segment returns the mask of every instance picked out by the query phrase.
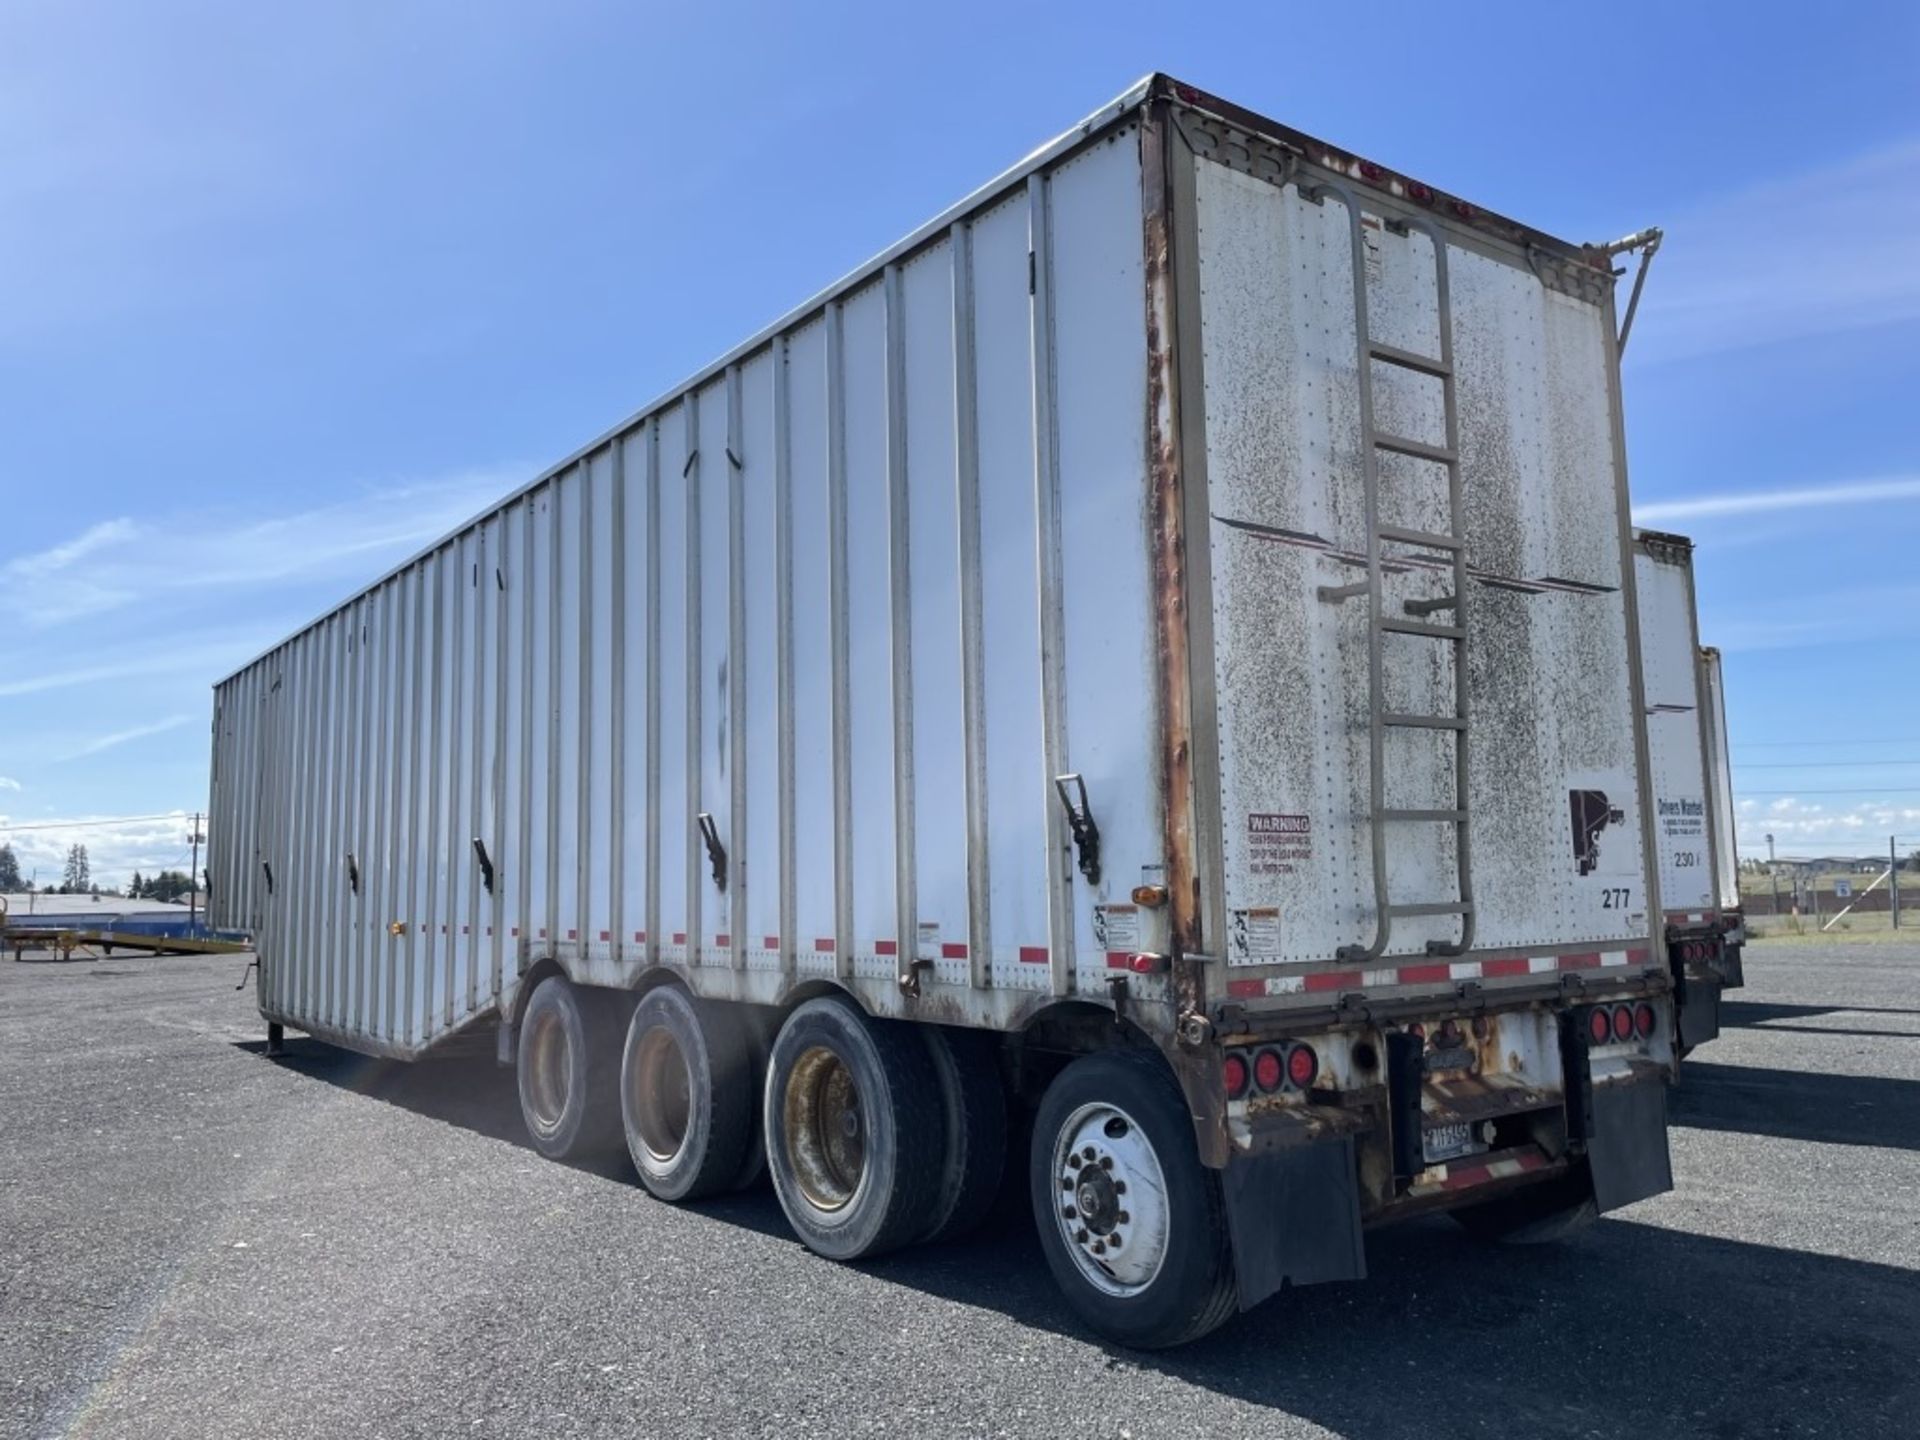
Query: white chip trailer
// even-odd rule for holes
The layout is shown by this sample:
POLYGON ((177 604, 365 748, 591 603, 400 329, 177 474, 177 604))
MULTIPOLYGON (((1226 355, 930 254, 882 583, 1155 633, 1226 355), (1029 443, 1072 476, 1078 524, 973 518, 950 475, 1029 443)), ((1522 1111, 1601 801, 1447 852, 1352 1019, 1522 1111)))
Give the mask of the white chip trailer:
POLYGON ((1363 1275, 1363 1225, 1436 1208, 1491 1236, 1559 1229, 1666 1188, 1671 976, 1660 946, 1609 260, 1157 75, 217 687, 213 783, 213 920, 257 933, 262 1015, 350 1049, 405 1059, 496 1028, 535 1146, 552 1155, 624 1140, 648 1189, 671 1200, 714 1192, 766 1168, 795 1230, 821 1254, 850 1258, 951 1233, 979 1215, 1004 1166, 1025 1170, 1050 1268, 1091 1326, 1132 1345, 1178 1344, 1286 1285, 1363 1275), (1031 1155, 1005 1156, 1008 1102, 1037 1106, 1031 1155))
POLYGON ((1716 886, 1724 940, 1721 971, 1724 988, 1738 988, 1744 985, 1742 956, 1746 937, 1736 838, 1736 818, 1726 715, 1722 655, 1715 646, 1700 647, 1701 684, 1708 746, 1708 800, 1715 846, 1716 886))
POLYGON ((1719 813, 1714 792, 1714 701, 1710 698, 1698 629, 1692 540, 1669 533, 1638 529, 1634 533, 1642 679, 1654 800, 1655 851, 1663 945, 1673 977, 1678 1040, 1683 1053, 1719 1035, 1719 995, 1736 971, 1722 908, 1719 813))

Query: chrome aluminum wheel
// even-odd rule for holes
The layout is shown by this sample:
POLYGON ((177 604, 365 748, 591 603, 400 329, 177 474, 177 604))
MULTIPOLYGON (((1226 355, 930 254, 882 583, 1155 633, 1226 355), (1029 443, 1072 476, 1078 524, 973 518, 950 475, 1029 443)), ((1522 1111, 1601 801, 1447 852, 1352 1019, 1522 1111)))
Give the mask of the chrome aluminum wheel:
POLYGON ((1081 1106, 1068 1116, 1054 1141, 1054 1169, 1058 1193, 1054 1217, 1077 1268, 1096 1289, 1116 1297, 1132 1296, 1150 1285, 1162 1269, 1170 1238, 1170 1216, 1165 1175, 1145 1131, 1124 1111, 1110 1104, 1094 1103, 1081 1106))

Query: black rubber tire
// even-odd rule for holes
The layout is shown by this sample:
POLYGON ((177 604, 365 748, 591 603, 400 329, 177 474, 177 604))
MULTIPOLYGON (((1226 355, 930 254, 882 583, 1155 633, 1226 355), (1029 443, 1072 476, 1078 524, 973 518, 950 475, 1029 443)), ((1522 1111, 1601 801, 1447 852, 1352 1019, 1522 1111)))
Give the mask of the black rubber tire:
POLYGON ((1448 1212, 1461 1227, 1478 1240, 1517 1245, 1556 1243, 1583 1231, 1597 1219, 1598 1211, 1584 1169, 1485 1201, 1448 1212))
POLYGON ((937 1204, 921 1239, 932 1241, 955 1239, 976 1229, 992 1210, 1004 1172, 1008 1134, 1007 1102, 997 1062, 996 1036, 970 1030, 928 1025, 921 1027, 938 1082, 946 1126, 946 1139, 937 1204))
POLYGON ((764 1018, 778 1015, 770 1007, 737 1006, 746 1047, 746 1091, 749 1097, 749 1138, 738 1170, 726 1188, 734 1193, 755 1190, 766 1184, 768 1175, 761 1098, 763 1094, 772 1034, 777 1022, 764 1018))
POLYGON ((729 1189, 742 1169, 753 1134, 754 1092, 748 1047, 734 1005, 695 998, 671 983, 647 992, 635 1009, 623 1046, 619 1091, 626 1146, 643 1186, 658 1198, 672 1202, 698 1199, 729 1189), (663 1147, 670 1142, 656 1108, 663 1098, 648 1091, 663 1080, 686 1089, 666 1102, 686 1105, 677 1146, 655 1153, 645 1131, 650 1120, 663 1147), (664 1078, 665 1068, 677 1073, 664 1078))
POLYGON ((1163 1349, 1191 1342, 1221 1326, 1238 1308, 1230 1240, 1218 1174, 1200 1164, 1189 1110, 1164 1060, 1156 1052, 1127 1050, 1082 1057, 1066 1067, 1045 1091, 1035 1119, 1030 1160, 1030 1192, 1036 1226, 1047 1263, 1070 1306, 1092 1330, 1117 1343, 1139 1349, 1163 1349), (1053 1171, 1055 1141, 1077 1108, 1088 1103, 1112 1104, 1133 1118, 1151 1145, 1165 1178, 1170 1221, 1168 1247, 1157 1276, 1136 1295, 1112 1296, 1098 1289, 1081 1274, 1058 1223, 1059 1187, 1053 1171))
POLYGON ((817 1253, 840 1261, 876 1256, 914 1241, 925 1230, 927 1214, 936 1202, 947 1139, 939 1083, 924 1040, 910 1025, 871 1019, 844 997, 830 996, 807 1001, 788 1016, 773 1043, 769 1059, 763 1113, 766 1158, 776 1196, 800 1240, 817 1253), (840 1203, 824 1204, 809 1196, 795 1168, 789 1113, 808 1088, 795 1068, 823 1060, 838 1063, 850 1080, 864 1159, 856 1180, 840 1203))
POLYGON ((516 1070, 522 1115, 531 1144, 542 1154, 553 1159, 597 1157, 615 1153, 623 1143, 619 1082, 625 1002, 618 994, 578 988, 561 975, 550 975, 534 989, 519 1023, 516 1070), (564 1090, 564 1101, 553 1124, 543 1123, 534 1094, 537 1045, 550 1025, 565 1047, 556 1068, 564 1090))

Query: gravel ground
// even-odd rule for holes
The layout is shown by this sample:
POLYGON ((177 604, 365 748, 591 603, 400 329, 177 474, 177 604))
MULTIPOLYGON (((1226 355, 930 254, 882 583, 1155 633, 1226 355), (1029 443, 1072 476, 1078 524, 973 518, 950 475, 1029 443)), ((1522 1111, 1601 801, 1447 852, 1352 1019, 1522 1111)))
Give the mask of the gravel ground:
POLYGON ((544 1163, 521 1143, 509 1074, 477 1060, 376 1063, 297 1038, 274 1064, 235 957, 0 964, 0 1436, 1039 1435, 1646 1436, 1913 1435, 1920 1420, 1920 945, 1787 947, 1751 954, 1722 1039, 1696 1053, 1674 1102, 1676 1191, 1608 1218, 1574 1243, 1538 1250, 1485 1250, 1437 1218, 1374 1234, 1369 1282, 1289 1292, 1185 1351, 1141 1357, 1089 1340, 1056 1300, 1030 1229, 1014 1212, 981 1238, 854 1268, 817 1260, 793 1241, 767 1191, 679 1211, 652 1201, 626 1174, 544 1163))

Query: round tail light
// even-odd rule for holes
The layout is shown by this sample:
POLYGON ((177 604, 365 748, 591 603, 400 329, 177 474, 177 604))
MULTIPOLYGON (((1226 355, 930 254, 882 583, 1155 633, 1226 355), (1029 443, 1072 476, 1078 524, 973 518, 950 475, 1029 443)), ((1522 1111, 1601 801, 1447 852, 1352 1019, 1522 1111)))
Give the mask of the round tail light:
POLYGON ((1648 1002, 1641 1002, 1635 1007, 1634 1016, 1635 1029, 1639 1037, 1644 1040, 1652 1036, 1655 1027, 1656 1019, 1654 1008, 1648 1002))
POLYGON ((1612 1024, 1607 1011, 1603 1008, 1596 1008, 1590 1011, 1587 1024, 1591 1041, 1596 1044, 1606 1044, 1611 1037, 1612 1024))
POLYGON ((1227 1097, 1231 1100, 1237 1100, 1243 1098, 1247 1092, 1250 1078, 1248 1066, 1244 1057, 1238 1054, 1228 1054, 1223 1063, 1223 1075, 1227 1097))
POLYGON ((1285 1069, 1279 1052, 1273 1049, 1264 1049, 1256 1053, 1253 1064, 1253 1079, 1258 1088, 1266 1093, 1280 1090, 1285 1078, 1285 1069))
POLYGON ((1632 1039, 1634 1032, 1634 1019, 1632 1009, 1624 1004, 1614 1008, 1612 1015, 1612 1036, 1619 1041, 1626 1041, 1632 1039))
POLYGON ((1298 1088, 1304 1090, 1310 1087, 1318 1074, 1318 1061, 1316 1052, 1309 1045, 1301 1044, 1290 1049, 1287 1058, 1287 1072, 1289 1080, 1298 1088))

